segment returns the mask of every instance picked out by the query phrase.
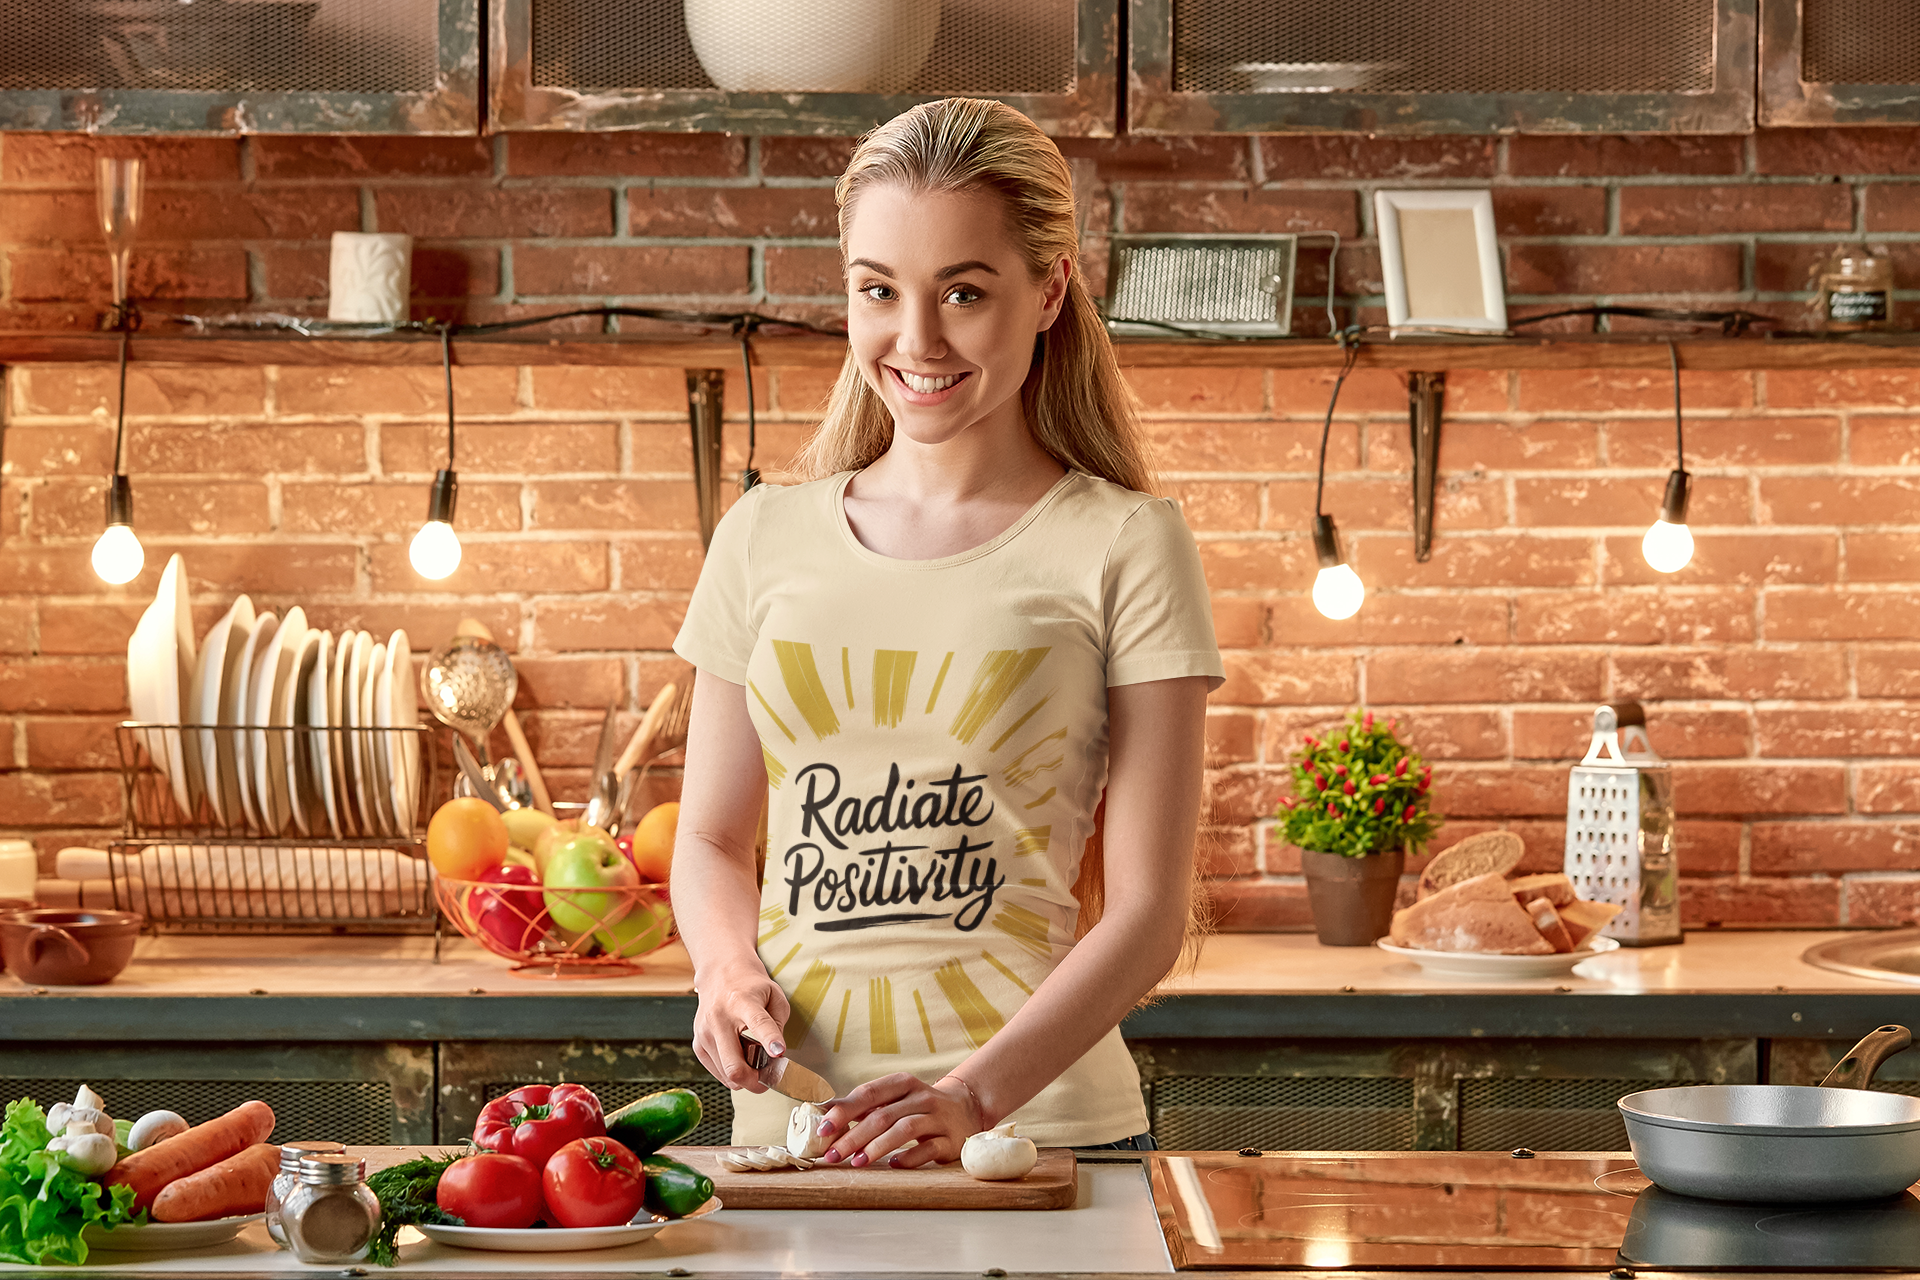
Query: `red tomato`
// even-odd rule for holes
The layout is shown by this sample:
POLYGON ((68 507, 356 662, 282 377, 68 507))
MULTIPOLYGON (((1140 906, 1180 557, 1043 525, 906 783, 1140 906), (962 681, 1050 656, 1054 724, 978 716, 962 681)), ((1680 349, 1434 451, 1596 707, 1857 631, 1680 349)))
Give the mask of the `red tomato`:
POLYGON ((484 1152, 457 1160, 441 1175, 436 1192, 436 1202, 441 1209, 463 1219, 468 1226, 513 1229, 530 1228, 540 1217, 544 1207, 539 1170, 526 1158, 500 1153, 484 1152))
POLYGON ((562 1227, 600 1227, 627 1223, 643 1207, 646 1177, 640 1160, 625 1145, 607 1137, 588 1137, 570 1142, 551 1155, 541 1175, 549 1222, 562 1227))

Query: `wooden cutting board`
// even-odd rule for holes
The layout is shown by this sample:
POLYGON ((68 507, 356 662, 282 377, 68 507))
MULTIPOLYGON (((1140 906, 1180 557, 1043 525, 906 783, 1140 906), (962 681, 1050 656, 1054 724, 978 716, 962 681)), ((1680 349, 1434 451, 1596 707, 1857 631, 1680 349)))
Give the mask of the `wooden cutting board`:
POLYGON ((839 1165, 773 1172, 733 1172, 719 1167, 717 1157, 727 1147, 671 1147, 662 1152, 712 1177, 717 1195, 728 1209, 1055 1209, 1073 1206, 1077 1197, 1077 1163, 1070 1148, 1041 1148, 1035 1168, 1021 1180, 983 1182, 968 1176, 957 1162, 917 1169, 895 1169, 882 1164, 857 1169, 839 1165))

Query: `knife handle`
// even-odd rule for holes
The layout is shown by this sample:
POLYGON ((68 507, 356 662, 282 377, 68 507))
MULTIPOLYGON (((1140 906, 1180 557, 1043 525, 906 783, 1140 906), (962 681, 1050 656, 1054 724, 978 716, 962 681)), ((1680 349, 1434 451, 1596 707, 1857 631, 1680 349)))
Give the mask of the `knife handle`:
POLYGON ((756 1072, 763 1070, 770 1060, 765 1048, 754 1039, 743 1032, 739 1037, 743 1055, 748 1066, 756 1072))

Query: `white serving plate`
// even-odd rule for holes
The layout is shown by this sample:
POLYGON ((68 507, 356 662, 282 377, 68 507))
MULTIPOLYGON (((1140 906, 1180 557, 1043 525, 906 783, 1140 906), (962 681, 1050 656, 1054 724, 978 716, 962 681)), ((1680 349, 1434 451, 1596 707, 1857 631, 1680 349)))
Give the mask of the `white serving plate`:
POLYGON ((268 731, 287 727, 285 691, 307 629, 303 608, 297 605, 289 608, 264 650, 256 650, 255 668, 250 677, 248 720, 255 804, 266 834, 276 836, 287 830, 293 813, 284 748, 285 734, 268 731))
POLYGON ((384 707, 389 696, 385 683, 390 675, 386 662, 386 645, 376 641, 371 648, 359 693, 362 725, 366 730, 363 746, 365 766, 361 781, 365 789, 365 803, 381 835, 389 836, 398 834, 392 809, 392 795, 385 741, 386 735, 379 730, 386 713, 376 716, 376 709, 384 707))
POLYGON ((1469 952, 1447 952, 1395 946, 1385 939, 1377 940, 1376 947, 1393 955, 1411 960, 1427 972, 1441 976, 1492 979, 1544 978, 1566 975, 1581 962, 1616 950, 1620 944, 1614 939, 1595 936, 1573 951, 1548 955, 1510 955, 1469 952))
POLYGON ((313 779, 311 756, 313 735, 302 730, 309 722, 310 706, 306 692, 319 658, 321 631, 310 628, 303 635, 292 660, 289 677, 276 702, 273 722, 290 726, 283 736, 282 752, 294 825, 301 835, 316 835, 325 832, 325 820, 318 789, 313 779))
MULTIPOLYGON (((130 705, 137 720, 176 726, 183 721, 182 708, 194 677, 194 648, 189 597, 183 560, 177 552, 168 559, 156 595, 135 630, 129 646, 130 705)), ((189 753, 178 729, 152 731, 148 736, 149 754, 168 780, 182 818, 190 822, 202 790, 199 752, 189 753)))
MULTIPOLYGON (((386 663, 376 695, 375 721, 384 729, 409 729, 418 723, 418 705, 410 644, 405 630, 395 630, 387 643, 386 663)), ((411 836, 415 819, 414 809, 419 779, 419 742, 412 732, 391 732, 383 734, 397 836, 411 836)))
POLYGON ((254 753, 251 735, 243 729, 249 722, 255 673, 279 626, 279 616, 269 609, 259 614, 236 662, 231 680, 223 693, 221 724, 236 726, 231 738, 235 746, 235 759, 242 818, 249 829, 258 831, 264 828, 254 792, 251 760, 254 753))
POLYGON ((342 690, 343 723, 348 726, 346 785, 359 833, 364 836, 377 836, 385 834, 378 821, 378 814, 368 782, 371 766, 369 720, 370 698, 362 695, 369 679, 373 642, 370 632, 355 632, 354 642, 345 671, 342 690))
POLYGON ((602 1249, 644 1241, 674 1223, 705 1218, 721 1210, 722 1202, 714 1196, 693 1213, 682 1219, 655 1219, 650 1215, 623 1225, 593 1228, 548 1228, 512 1229, 459 1227, 419 1224, 416 1228, 435 1242, 461 1248, 525 1253, 568 1252, 602 1249))
POLYGON ((315 662, 299 693, 305 713, 295 719, 313 729, 306 736, 307 781, 317 806, 309 816, 317 832, 322 829, 336 839, 343 835, 336 804, 333 767, 334 741, 328 730, 332 725, 329 693, 336 665, 333 635, 321 629, 312 633, 318 637, 315 662))
MULTIPOLYGON (((254 625, 255 615, 250 598, 242 593, 210 630, 199 656, 188 712, 193 722, 209 727, 231 722, 222 719, 234 673, 254 625)), ((222 826, 238 826, 243 822, 233 736, 208 727, 200 731, 198 746, 209 804, 216 822, 222 826)))
MULTIPOLYGON (((349 792, 349 753, 351 749, 350 734, 330 734, 332 803, 338 820, 338 833, 345 838, 360 832, 349 792)), ((342 632, 334 649, 333 661, 326 688, 327 709, 326 714, 327 723, 337 729, 347 726, 342 691, 358 632, 348 630, 342 632)))
POLYGON ((196 1222, 174 1223, 149 1223, 145 1225, 123 1225, 110 1229, 94 1224, 83 1228, 82 1238, 91 1250, 144 1252, 203 1248, 232 1240, 243 1227, 264 1218, 263 1212, 196 1222))

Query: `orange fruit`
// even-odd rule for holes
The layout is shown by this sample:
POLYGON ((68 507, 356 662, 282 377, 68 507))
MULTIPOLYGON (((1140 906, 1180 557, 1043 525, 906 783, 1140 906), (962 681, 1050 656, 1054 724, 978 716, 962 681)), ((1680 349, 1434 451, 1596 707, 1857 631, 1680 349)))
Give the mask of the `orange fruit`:
POLYGON ((438 874, 451 879, 475 880, 504 862, 510 843, 509 831, 498 811, 479 797, 459 797, 444 803, 435 813, 428 826, 426 840, 429 858, 438 874))
POLYGON ((678 802, 665 802, 654 807, 642 818, 633 831, 631 857, 643 882, 661 883, 669 880, 680 806, 678 802))

